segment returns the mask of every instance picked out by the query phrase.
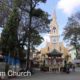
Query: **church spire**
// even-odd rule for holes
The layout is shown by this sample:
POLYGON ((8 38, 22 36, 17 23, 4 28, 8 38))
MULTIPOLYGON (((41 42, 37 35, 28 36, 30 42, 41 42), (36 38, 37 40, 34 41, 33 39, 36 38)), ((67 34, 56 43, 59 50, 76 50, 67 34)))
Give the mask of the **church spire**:
POLYGON ((56 18, 56 11, 54 9, 53 13, 52 20, 50 24, 50 33, 54 35, 54 36, 59 35, 58 30, 59 29, 58 26, 56 18))
POLYGON ((56 12, 54 8, 53 15, 52 14, 53 18, 54 19, 56 20, 56 12))
POLYGON ((52 20, 50 24, 50 28, 54 26, 56 26, 57 22, 56 17, 56 11, 55 10, 53 11, 52 20))

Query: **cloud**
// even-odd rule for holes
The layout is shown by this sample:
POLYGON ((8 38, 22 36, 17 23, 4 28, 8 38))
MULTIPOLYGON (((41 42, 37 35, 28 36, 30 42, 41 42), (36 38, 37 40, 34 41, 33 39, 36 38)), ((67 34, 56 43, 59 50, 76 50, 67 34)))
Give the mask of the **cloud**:
POLYGON ((50 42, 49 34, 45 34, 44 39, 45 43, 46 41, 49 42, 50 42))
POLYGON ((57 8, 60 9, 62 9, 64 13, 68 14, 69 15, 73 13, 79 6, 80 8, 80 0, 59 0, 58 5, 57 3, 57 8))

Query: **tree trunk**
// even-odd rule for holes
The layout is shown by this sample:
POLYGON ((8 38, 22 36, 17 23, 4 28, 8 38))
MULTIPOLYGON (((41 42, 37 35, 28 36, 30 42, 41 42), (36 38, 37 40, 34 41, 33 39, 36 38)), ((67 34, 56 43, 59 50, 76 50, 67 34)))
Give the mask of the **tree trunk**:
POLYGON ((30 30, 32 21, 32 0, 31 1, 30 7, 29 20, 29 24, 28 29, 29 27, 28 34, 28 47, 27 51, 28 49, 27 54, 27 70, 30 70, 29 66, 30 64, 30 44, 31 38, 30 40, 31 36, 30 32, 31 34, 30 30))
POLYGON ((76 58, 78 58, 78 51, 76 47, 76 58))
POLYGON ((28 40, 28 46, 27 57, 27 70, 29 70, 29 65, 30 59, 29 61, 30 55, 30 37, 28 40))

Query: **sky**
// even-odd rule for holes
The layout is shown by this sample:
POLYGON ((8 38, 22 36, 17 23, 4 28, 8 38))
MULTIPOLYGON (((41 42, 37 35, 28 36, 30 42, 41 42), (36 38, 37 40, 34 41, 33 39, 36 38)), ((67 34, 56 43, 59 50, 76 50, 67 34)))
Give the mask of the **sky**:
MULTIPOLYGON (((60 36, 63 32, 63 30, 67 22, 69 16, 70 16, 74 13, 78 11, 80 11, 79 8, 80 10, 80 0, 47 0, 47 1, 44 5, 42 2, 39 6, 39 7, 50 14, 52 18, 54 10, 56 11, 57 22, 59 26, 59 30, 60 36)), ((44 47, 44 45, 47 39, 49 42, 49 39, 48 34, 43 34, 42 36, 44 37, 44 41, 41 45, 40 47, 44 47)), ((61 36, 60 39, 61 40, 64 38, 61 36)), ((0 29, 0 33, 1 31, 3 29, 0 29)))
MULTIPOLYGON (((61 41, 63 38, 61 35, 63 32, 63 30, 68 20, 68 16, 69 17, 76 12, 80 11, 79 8, 80 10, 80 0, 47 0, 47 1, 44 5, 43 3, 39 5, 39 7, 50 14, 52 18, 54 10, 56 11, 57 22, 59 26, 59 32, 61 37, 60 38, 61 41)), ((43 34, 44 39, 45 39, 43 43, 42 43, 40 47, 44 47, 44 45, 47 39, 48 41, 49 39, 49 37, 45 34, 43 34)))

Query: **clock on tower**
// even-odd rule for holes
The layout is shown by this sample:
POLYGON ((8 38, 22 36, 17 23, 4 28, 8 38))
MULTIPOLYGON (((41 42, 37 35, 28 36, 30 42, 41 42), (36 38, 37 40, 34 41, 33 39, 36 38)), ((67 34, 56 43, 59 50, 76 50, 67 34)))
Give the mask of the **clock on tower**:
POLYGON ((55 43, 57 43, 57 37, 55 36, 52 37, 52 42, 55 43))

